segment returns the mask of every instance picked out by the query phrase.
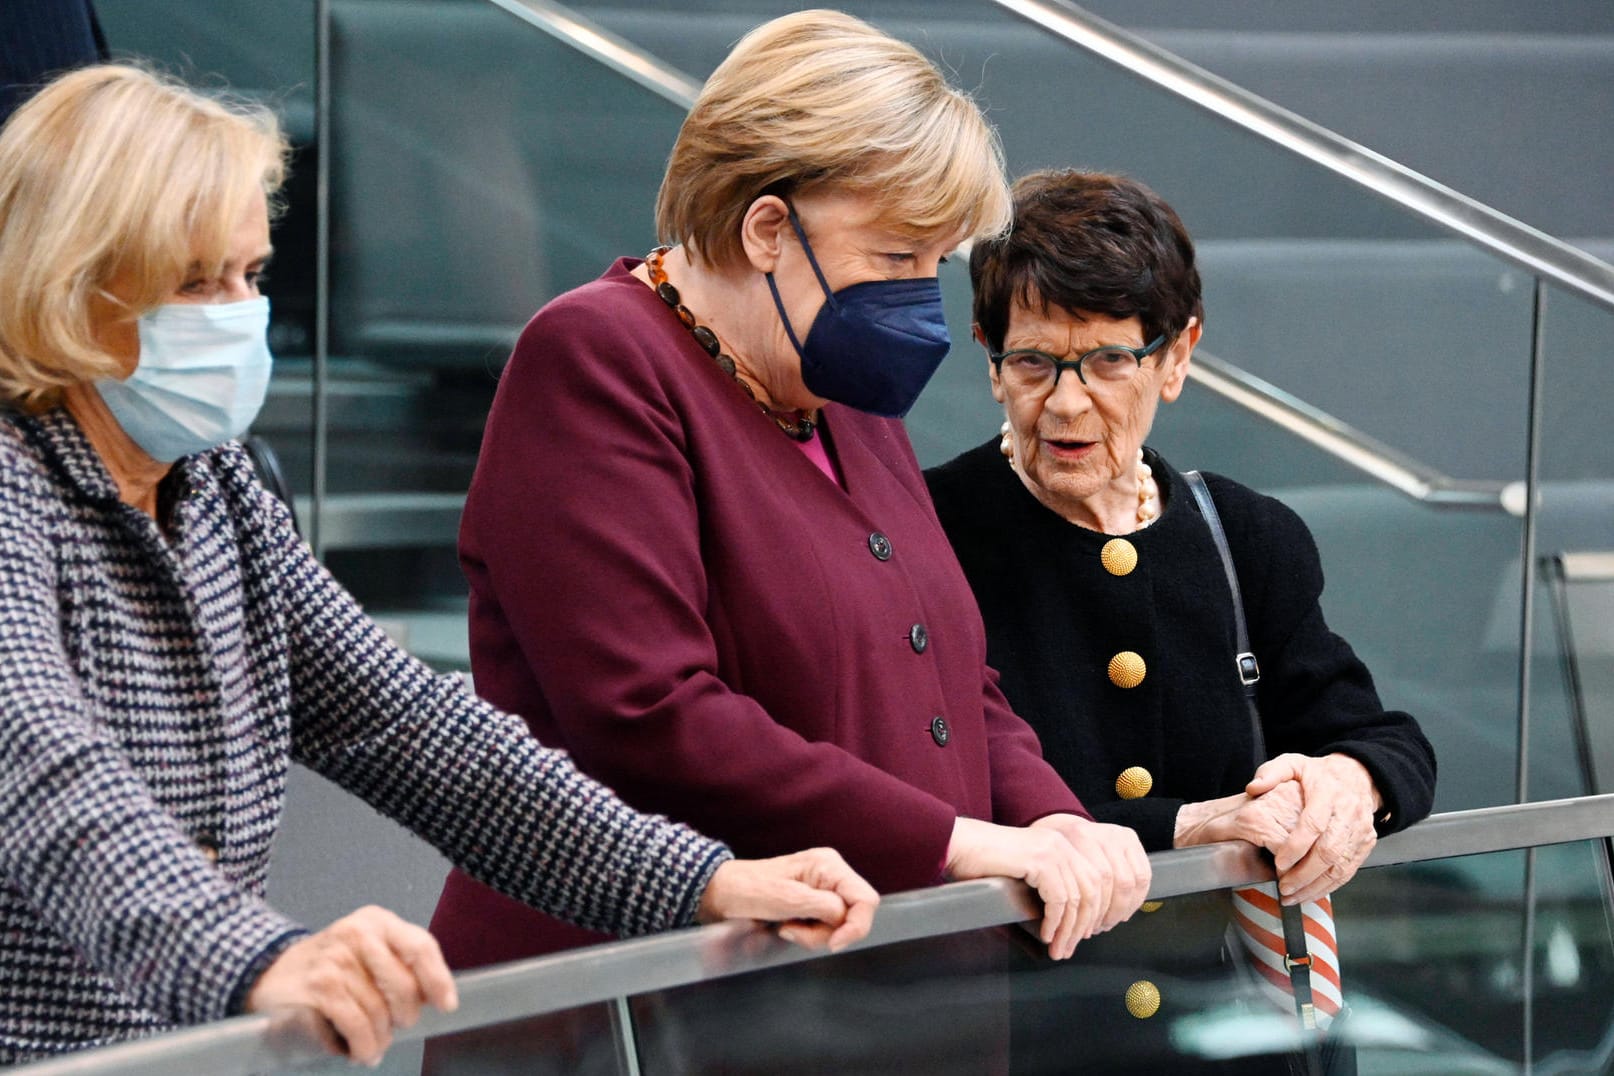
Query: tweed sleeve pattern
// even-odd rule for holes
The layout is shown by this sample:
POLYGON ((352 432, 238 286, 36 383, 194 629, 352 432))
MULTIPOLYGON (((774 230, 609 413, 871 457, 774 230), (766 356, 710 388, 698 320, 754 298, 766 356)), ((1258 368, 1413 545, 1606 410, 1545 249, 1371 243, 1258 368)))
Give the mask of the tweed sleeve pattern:
POLYGON ((225 484, 256 500, 267 525, 246 530, 270 542, 286 604, 294 756, 425 838, 472 876, 543 911, 585 927, 621 935, 638 935, 691 924, 710 876, 731 855, 726 847, 681 824, 632 810, 607 788, 579 772, 565 753, 543 747, 521 722, 476 698, 459 675, 438 675, 394 645, 294 535, 285 509, 258 486, 244 457, 232 457, 225 484))
MULTIPOLYGON (((0 834, 0 1061, 13 1061, 157 1030, 169 1024, 221 1019, 246 970, 298 928, 263 904, 253 889, 257 874, 211 863, 196 842, 186 796, 206 789, 209 759, 190 748, 214 741, 207 715, 196 709, 190 683, 150 676, 162 653, 183 650, 183 632, 155 595, 144 592, 134 544, 124 540, 123 518, 107 523, 108 501, 89 498, 44 466, 14 424, 0 425, 0 814, 7 822, 0 834), (121 616, 132 608, 151 614, 138 631, 121 616)), ((80 456, 63 465, 93 479, 90 461, 80 456)), ((59 448, 89 450, 63 436, 59 448)))

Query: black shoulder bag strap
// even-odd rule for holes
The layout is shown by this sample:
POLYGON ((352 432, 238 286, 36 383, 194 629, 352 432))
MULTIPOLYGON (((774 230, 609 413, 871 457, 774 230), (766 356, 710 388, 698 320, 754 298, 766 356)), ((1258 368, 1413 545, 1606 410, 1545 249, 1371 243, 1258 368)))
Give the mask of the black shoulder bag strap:
MULTIPOLYGON (((1223 566, 1233 603, 1237 649, 1236 671, 1244 690, 1250 714, 1257 767, 1266 760, 1264 738, 1256 697, 1260 673, 1258 662, 1250 648, 1248 630, 1236 570, 1221 520, 1202 475, 1195 470, 1183 473, 1187 485, 1209 529, 1223 566)), ((1286 952, 1285 964, 1289 972, 1297 1013, 1303 1029, 1315 1033, 1317 1026, 1310 976, 1311 959, 1308 952, 1302 909, 1296 905, 1286 905, 1281 907, 1286 952)))

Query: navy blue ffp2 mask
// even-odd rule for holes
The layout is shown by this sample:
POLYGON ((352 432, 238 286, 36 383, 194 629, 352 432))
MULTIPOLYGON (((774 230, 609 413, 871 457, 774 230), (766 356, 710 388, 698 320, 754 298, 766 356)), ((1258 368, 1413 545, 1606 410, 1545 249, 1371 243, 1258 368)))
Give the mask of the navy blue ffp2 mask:
POLYGON ((879 416, 899 418, 907 414, 949 350, 950 343, 938 279, 932 278, 865 281, 831 293, 793 207, 788 215, 827 300, 815 318, 804 342, 799 340, 786 313, 772 273, 765 274, 778 312, 800 359, 804 384, 813 394, 879 416))

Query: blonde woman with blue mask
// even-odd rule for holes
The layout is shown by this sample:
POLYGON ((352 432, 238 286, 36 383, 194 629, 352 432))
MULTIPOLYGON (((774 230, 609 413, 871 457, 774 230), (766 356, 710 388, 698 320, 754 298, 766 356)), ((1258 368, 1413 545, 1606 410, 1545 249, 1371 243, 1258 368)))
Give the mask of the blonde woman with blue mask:
POLYGON ((230 106, 132 67, 99 66, 61 77, 23 106, 0 133, 0 818, 0 1065, 245 1012, 292 1006, 313 1010, 335 1049, 371 1064, 424 1006, 454 1007, 455 987, 432 936, 379 908, 365 908, 313 933, 272 909, 262 898, 291 759, 307 764, 422 836, 474 875, 516 898, 594 929, 632 935, 726 917, 780 921, 804 944, 839 948, 867 934, 877 895, 827 848, 750 862, 687 827, 634 811, 450 676, 440 678, 391 644, 295 536, 289 511, 259 485, 237 438, 261 408, 270 374, 267 303, 257 285, 270 254, 269 211, 284 171, 285 142, 266 111, 230 106))

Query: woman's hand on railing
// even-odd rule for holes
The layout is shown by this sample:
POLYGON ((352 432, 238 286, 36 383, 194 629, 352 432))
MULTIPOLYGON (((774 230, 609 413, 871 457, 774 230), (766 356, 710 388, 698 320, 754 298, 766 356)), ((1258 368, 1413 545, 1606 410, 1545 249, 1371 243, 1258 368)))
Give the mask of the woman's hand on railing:
POLYGON ((946 871, 952 879, 967 879, 1000 876, 1023 880, 1040 896, 1045 913, 1038 934, 1054 960, 1069 958, 1080 941, 1106 929, 1135 912, 1147 891, 1150 867, 1135 834, 1123 827, 1105 826, 1069 815, 1054 815, 1025 827, 1009 827, 969 818, 957 818, 947 854, 946 871))
POLYGON ((1282 903, 1296 904, 1326 896, 1350 880, 1374 848, 1377 838, 1373 819, 1381 808, 1381 798, 1367 769, 1357 759, 1338 753, 1317 757, 1291 753, 1278 756, 1261 765, 1245 789, 1248 795, 1260 796, 1283 783, 1293 781, 1300 786, 1303 804, 1299 820, 1284 841, 1272 848, 1282 903))
POLYGON ((763 860, 728 860, 717 869, 702 896, 698 916, 703 923, 727 919, 749 919, 780 923, 777 934, 786 941, 811 949, 838 951, 868 935, 880 895, 832 849, 820 848, 763 860))
POLYGON ((1094 821, 1071 814, 1052 814, 1039 819, 1031 824, 1035 828, 1049 829, 1062 834, 1089 862, 1108 862, 1113 882, 1109 905, 1092 934, 1104 933, 1134 915, 1147 896, 1152 877, 1152 865, 1135 831, 1127 827, 1094 821))
POLYGON ((321 1031, 333 1052, 344 1053, 356 1063, 377 1064, 391 1042, 393 1029, 411 1027, 417 1020, 424 1003, 448 1012, 459 1006, 453 979, 434 938, 425 930, 384 909, 370 905, 289 946, 260 977, 247 996, 246 1009, 251 1013, 292 1006, 309 1008, 325 1021, 321 1031))

